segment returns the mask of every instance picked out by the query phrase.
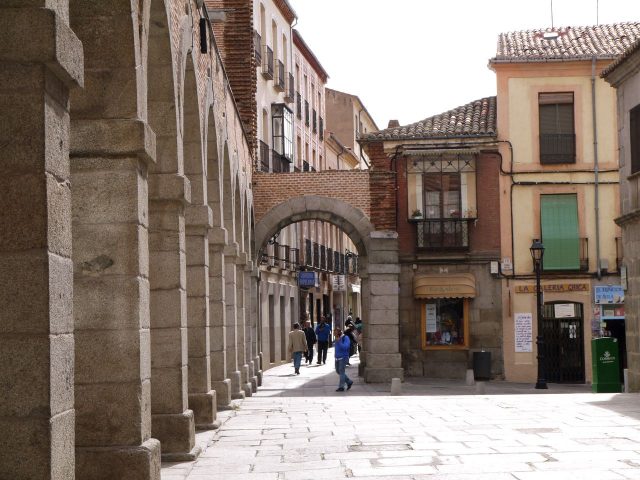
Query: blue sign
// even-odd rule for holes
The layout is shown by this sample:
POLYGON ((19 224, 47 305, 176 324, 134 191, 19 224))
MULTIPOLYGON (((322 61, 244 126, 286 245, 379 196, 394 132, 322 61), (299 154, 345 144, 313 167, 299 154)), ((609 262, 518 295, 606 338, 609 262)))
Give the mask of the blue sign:
POLYGON ((624 290, 622 286, 618 285, 611 285, 607 286, 594 286, 595 300, 595 304, 624 304, 624 290))
POLYGON ((316 272, 310 271, 300 271, 298 274, 298 286, 301 288, 313 288, 317 286, 316 276, 316 272))

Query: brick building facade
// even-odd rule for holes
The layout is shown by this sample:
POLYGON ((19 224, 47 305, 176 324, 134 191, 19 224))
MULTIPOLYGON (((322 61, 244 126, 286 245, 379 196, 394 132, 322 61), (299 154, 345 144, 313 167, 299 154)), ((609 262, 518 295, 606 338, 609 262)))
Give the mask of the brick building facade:
POLYGON ((400 350, 407 375, 446 378, 463 378, 471 364, 471 353, 480 349, 492 353, 492 375, 499 377, 502 373, 502 339, 500 293, 500 281, 490 274, 490 263, 498 260, 500 251, 500 212, 498 183, 500 163, 495 134, 496 97, 488 97, 404 127, 397 126, 362 136, 361 140, 371 161, 371 174, 379 173, 371 185, 372 204, 386 206, 386 212, 376 216, 377 221, 398 232, 400 275, 400 350))

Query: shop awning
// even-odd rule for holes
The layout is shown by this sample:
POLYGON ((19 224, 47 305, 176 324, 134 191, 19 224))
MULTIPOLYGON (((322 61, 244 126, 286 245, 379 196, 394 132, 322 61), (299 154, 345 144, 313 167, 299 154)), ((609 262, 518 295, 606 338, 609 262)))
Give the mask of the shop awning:
POLYGON ((470 273, 464 273, 460 274, 448 274, 416 275, 414 278, 414 298, 474 298, 476 294, 475 277, 470 273))

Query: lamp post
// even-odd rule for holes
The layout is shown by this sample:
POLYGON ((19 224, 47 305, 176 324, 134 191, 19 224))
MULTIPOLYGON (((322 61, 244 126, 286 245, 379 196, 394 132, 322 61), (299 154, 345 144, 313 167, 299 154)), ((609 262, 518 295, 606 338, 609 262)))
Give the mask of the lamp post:
POLYGON ((535 389, 547 389, 548 387, 546 382, 544 352, 545 352, 542 319, 542 305, 541 276, 541 269, 544 252, 544 246, 539 239, 534 239, 532 244, 530 250, 534 265, 536 277, 536 303, 537 325, 537 336, 536 340, 537 350, 537 379, 535 389))

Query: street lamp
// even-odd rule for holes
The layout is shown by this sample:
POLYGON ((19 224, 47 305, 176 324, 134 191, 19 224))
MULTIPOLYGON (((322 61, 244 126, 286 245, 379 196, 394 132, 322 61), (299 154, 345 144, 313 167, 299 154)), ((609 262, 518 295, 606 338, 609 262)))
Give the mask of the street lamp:
POLYGON ((544 246, 539 239, 534 239, 532 244, 530 250, 534 265, 536 277, 536 303, 537 325, 537 337, 536 341, 537 349, 537 361, 538 365, 536 389, 547 389, 546 376, 544 370, 544 340, 542 322, 542 294, 540 282, 541 276, 541 269, 544 252, 544 246))

